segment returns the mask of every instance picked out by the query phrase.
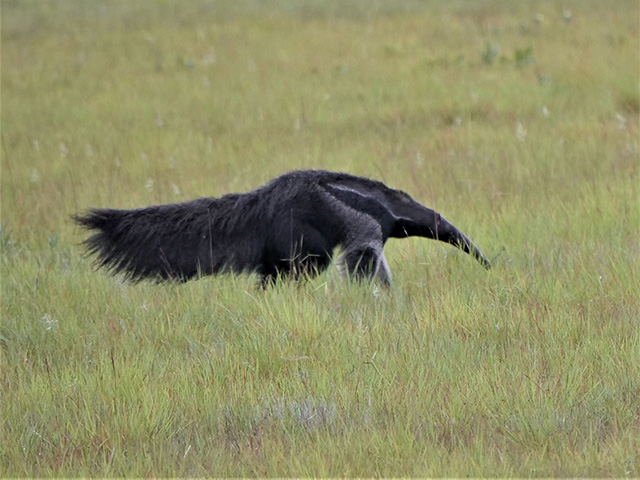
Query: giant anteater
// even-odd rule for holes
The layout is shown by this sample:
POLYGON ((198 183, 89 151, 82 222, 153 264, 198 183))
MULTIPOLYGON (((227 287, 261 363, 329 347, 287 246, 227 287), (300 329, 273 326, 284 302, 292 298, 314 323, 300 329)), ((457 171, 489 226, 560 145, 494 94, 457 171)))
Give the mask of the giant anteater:
POLYGON ((74 218, 77 223, 94 232, 85 242, 90 252, 97 255, 99 265, 136 281, 148 278, 159 280, 174 279, 182 282, 197 276, 228 272, 257 272, 266 286, 280 276, 297 277, 316 274, 327 267, 337 246, 344 250, 339 262, 349 276, 358 279, 378 279, 385 284, 390 284, 391 275, 382 250, 387 239, 420 236, 449 243, 472 255, 485 267, 490 268, 490 262, 467 237, 438 213, 421 205, 404 192, 392 189, 380 182, 347 174, 320 170, 291 171, 248 193, 225 195, 219 198, 202 198, 182 203, 153 206, 131 210, 95 209, 74 218))

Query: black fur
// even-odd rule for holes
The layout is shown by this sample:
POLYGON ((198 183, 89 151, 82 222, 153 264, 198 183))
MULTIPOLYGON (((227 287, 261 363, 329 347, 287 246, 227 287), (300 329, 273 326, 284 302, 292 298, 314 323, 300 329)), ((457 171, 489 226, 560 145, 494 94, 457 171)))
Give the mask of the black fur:
POLYGON ((84 215, 73 217, 77 223, 95 233, 85 241, 89 251, 97 256, 99 264, 113 272, 121 272, 134 281, 146 279, 186 281, 196 276, 228 272, 257 272, 265 285, 282 275, 296 277, 315 274, 328 267, 334 249, 340 245, 344 252, 341 263, 349 275, 359 278, 378 278, 385 284, 390 284, 390 273, 383 254, 383 246, 389 237, 421 236, 447 242, 471 254, 488 269, 490 263, 478 248, 463 234, 438 213, 421 205, 404 192, 391 189, 379 182, 347 174, 316 170, 290 172, 249 193, 229 194, 219 198, 203 198, 183 203, 154 206, 133 210, 93 209, 84 215))

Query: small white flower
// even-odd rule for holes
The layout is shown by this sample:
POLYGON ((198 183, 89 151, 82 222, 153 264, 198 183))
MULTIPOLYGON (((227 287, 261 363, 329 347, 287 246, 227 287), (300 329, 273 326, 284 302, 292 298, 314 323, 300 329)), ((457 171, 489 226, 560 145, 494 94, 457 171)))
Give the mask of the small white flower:
POLYGON ((216 56, 215 52, 212 50, 206 54, 202 57, 201 62, 202 65, 205 66, 211 65, 215 63, 216 61, 216 56))
POLYGON ((51 316, 51 315, 47 313, 42 318, 42 319, 45 323, 45 329, 48 331, 54 330, 53 329, 58 326, 58 321, 51 316))
POLYGON ((615 115, 618 122, 618 126, 619 130, 622 130, 626 129, 627 125, 627 120, 624 116, 619 113, 616 113, 615 115))
POLYGON ((527 133, 522 123, 518 122, 516 126, 516 135, 517 139, 521 142, 524 142, 526 138, 526 133, 527 133))
POLYGON ((542 109, 542 114, 544 117, 548 117, 550 116, 550 112, 546 106, 543 106, 542 109))
POLYGON ((154 183, 153 179, 149 178, 148 178, 146 182, 145 187, 149 192, 152 192, 154 183))
POLYGON ((40 178, 39 173, 37 170, 38 169, 33 169, 30 175, 30 180, 32 183, 36 183, 39 182, 40 178))

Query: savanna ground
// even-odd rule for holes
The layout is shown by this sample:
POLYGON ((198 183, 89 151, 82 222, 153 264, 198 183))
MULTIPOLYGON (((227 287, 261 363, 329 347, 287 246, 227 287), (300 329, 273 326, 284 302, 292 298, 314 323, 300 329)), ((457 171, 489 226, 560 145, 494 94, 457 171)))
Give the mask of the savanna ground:
POLYGON ((425 2, 212 2, 206 1, 2 1, 2 294, 0 342, 0 476, 640 476, 639 146, 638 141, 639 8, 637 1, 425 2), (328 168, 378 178, 441 212, 475 241, 495 263, 490 272, 454 248, 425 239, 391 240, 385 249, 395 280, 391 290, 346 283, 333 269, 313 281, 261 290, 254 276, 206 278, 182 285, 127 284, 96 269, 79 244, 85 236, 69 219, 92 205, 128 208, 254 189, 275 175, 296 168, 328 168))

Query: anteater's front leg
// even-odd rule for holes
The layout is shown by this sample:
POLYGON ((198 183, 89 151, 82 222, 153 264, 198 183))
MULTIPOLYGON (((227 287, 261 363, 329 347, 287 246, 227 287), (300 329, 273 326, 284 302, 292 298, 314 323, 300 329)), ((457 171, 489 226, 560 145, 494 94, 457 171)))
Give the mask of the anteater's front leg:
POLYGON ((344 252, 341 259, 341 265, 349 277, 358 280, 372 280, 377 278, 384 286, 389 286, 391 282, 391 274, 383 252, 383 238, 379 224, 369 217, 362 215, 350 230, 349 240, 344 246, 344 252))

